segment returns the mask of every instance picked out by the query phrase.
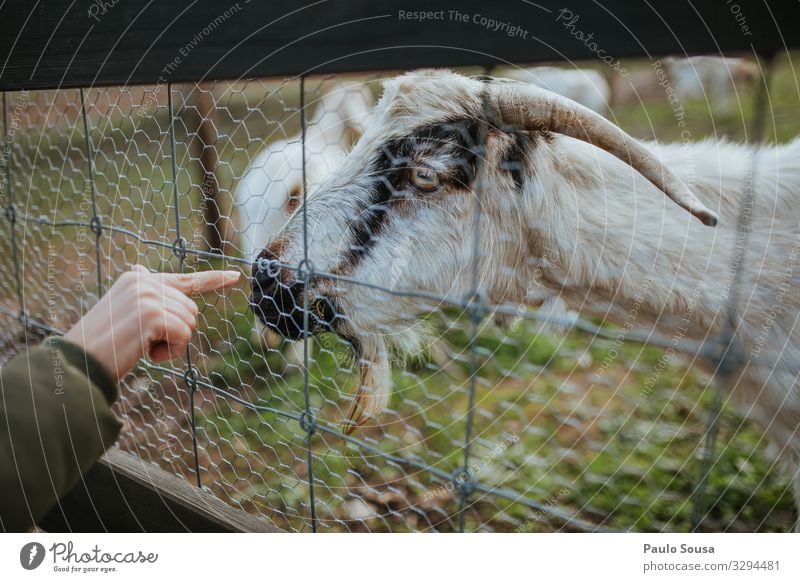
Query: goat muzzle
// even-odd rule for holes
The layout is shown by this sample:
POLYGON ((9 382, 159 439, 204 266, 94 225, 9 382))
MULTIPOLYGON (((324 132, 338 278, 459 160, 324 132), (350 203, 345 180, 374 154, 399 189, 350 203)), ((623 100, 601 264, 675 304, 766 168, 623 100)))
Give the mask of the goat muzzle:
POLYGON ((277 332, 286 339, 297 340, 307 335, 313 335, 326 331, 333 331, 333 325, 337 315, 333 302, 325 297, 315 297, 306 291, 304 282, 286 275, 286 270, 272 253, 264 251, 253 265, 252 274, 252 287, 250 299, 250 307, 267 328, 277 332), (306 301, 308 318, 306 322, 306 301))

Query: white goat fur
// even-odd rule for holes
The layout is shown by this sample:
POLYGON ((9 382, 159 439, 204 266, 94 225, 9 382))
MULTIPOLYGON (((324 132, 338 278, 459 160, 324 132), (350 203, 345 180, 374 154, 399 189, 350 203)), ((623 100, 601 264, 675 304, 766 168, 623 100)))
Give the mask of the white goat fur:
MULTIPOLYGON (((511 138, 507 132, 491 133, 479 178, 484 190, 481 199, 479 286, 492 303, 537 303, 526 290, 531 285, 562 298, 574 310, 599 314, 628 313, 633 301, 640 305, 635 326, 649 325, 672 337, 680 324, 682 338, 711 342, 727 326, 728 300, 733 297, 738 322, 737 336, 742 362, 733 372, 723 388, 742 413, 762 426, 773 449, 785 462, 795 479, 796 498, 800 500, 800 437, 800 393, 795 380, 800 367, 800 331, 796 323, 800 310, 800 270, 794 264, 800 255, 800 141, 759 150, 750 176, 754 147, 710 140, 688 145, 645 143, 720 219, 716 229, 703 226, 628 165, 589 144, 557 134, 534 136, 523 160, 524 182, 519 190, 499 161, 511 138), (754 202, 746 215, 749 232, 745 247, 738 234, 737 221, 749 181, 753 180, 754 202), (736 295, 732 295, 732 260, 740 269, 736 295)), ((349 243, 347 235, 370 189, 363 176, 385 143, 406 136, 423 125, 480 115, 486 83, 448 72, 422 71, 387 81, 373 123, 336 173, 307 200, 311 259, 317 271, 344 272, 348 277, 380 286, 397 263, 402 266, 402 286, 462 299, 472 289, 473 212, 477 201, 470 188, 450 188, 424 196, 402 185, 397 208, 390 206, 384 223, 365 257, 350 269, 342 259, 349 243)), ((309 294, 336 298, 347 323, 346 334, 359 338, 362 361, 361 387, 367 415, 376 415, 387 405, 391 383, 388 353, 415 350, 427 339, 418 317, 432 307, 418 298, 390 295, 374 288, 321 278, 309 294)), ((280 242, 280 261, 297 265, 304 254, 300 219, 290 220, 280 242)), ((433 152, 424 162, 432 168, 444 168, 449 161, 433 152)))

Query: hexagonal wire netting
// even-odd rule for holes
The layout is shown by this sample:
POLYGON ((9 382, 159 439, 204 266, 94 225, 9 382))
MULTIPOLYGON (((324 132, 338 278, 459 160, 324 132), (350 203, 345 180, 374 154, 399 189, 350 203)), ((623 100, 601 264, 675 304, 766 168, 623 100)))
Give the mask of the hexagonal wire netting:
MULTIPOLYGON (((720 404, 707 375, 688 366, 699 347, 690 341, 518 305, 491 305, 479 294, 437 298, 404 286, 402 259, 385 281, 386 302, 409 297, 431 306, 425 323, 435 332, 422 351, 392 367, 393 394, 388 411, 347 436, 341 429, 358 375, 350 344, 330 333, 294 342, 260 330, 248 305, 251 259, 322 179, 338 170, 379 90, 380 75, 58 90, 3 94, 7 215, 0 222, 4 277, 0 281, 3 358, 41 337, 67 329, 125 270, 138 263, 156 271, 191 271, 223 267, 240 269, 249 276, 235 290, 202 298, 199 330, 185 358, 162 366, 145 361, 126 378, 116 411, 125 423, 119 447, 202 486, 230 504, 291 531, 508 531, 687 530, 704 517, 708 529, 760 530, 776 520, 788 528, 786 482, 768 480, 772 463, 761 455, 761 436, 726 408, 717 423, 708 423, 720 404), (703 439, 715 431, 739 443, 715 456, 715 470, 703 458, 703 439), (737 481, 752 493, 743 498, 737 481)), ((475 261, 485 259, 480 241, 469 240, 475 261)))

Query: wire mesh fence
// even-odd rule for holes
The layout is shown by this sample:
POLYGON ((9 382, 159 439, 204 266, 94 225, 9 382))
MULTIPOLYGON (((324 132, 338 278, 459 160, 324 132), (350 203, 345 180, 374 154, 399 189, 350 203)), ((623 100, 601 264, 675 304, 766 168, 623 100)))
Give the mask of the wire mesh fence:
MULTIPOLYGON (((619 325, 577 316, 522 282, 526 296, 545 307, 495 302, 481 294, 476 263, 490 258, 493 241, 481 240, 481 182, 476 183, 463 270, 476 273, 467 292, 443 296, 407 286, 405 276, 414 240, 400 241, 391 271, 376 283, 318 270, 308 259, 308 249, 319 242, 319 221, 306 218, 305 197, 344 166, 345 152, 366 128, 383 73, 349 78, 318 77, 6 93, 3 97, 5 219, 0 220, 0 311, 3 357, 48 334, 65 330, 130 266, 138 263, 156 271, 191 271, 223 267, 250 272, 256 254, 280 231, 290 215, 303 218, 304 263, 276 265, 306 280, 321 275, 374 291, 383 305, 423 304, 428 315, 407 325, 426 325, 433 339, 401 362, 389 357, 385 363, 354 361, 352 342, 330 332, 289 341, 258 326, 250 304, 252 277, 230 293, 202 298, 199 331, 183 359, 164 366, 144 362, 126 378, 116 412, 125 421, 120 447, 204 487, 227 502, 291 531, 522 531, 687 530, 695 525, 697 483, 708 489, 700 516, 708 529, 742 531, 789 528, 792 521, 790 487, 763 453, 763 435, 726 408, 717 416, 711 374, 690 364, 730 341, 704 342, 656 333, 629 311, 616 314, 619 325), (345 423, 362 366, 385 365, 394 389, 388 410, 351 433, 345 423), (703 442, 712 427, 728 445, 703 469, 703 442)), ((316 307, 305 294, 278 306, 300 317, 300 333, 311 328, 316 307)), ((483 157, 483 134, 467 147, 483 157)), ((255 270, 274 268, 268 260, 255 270)))

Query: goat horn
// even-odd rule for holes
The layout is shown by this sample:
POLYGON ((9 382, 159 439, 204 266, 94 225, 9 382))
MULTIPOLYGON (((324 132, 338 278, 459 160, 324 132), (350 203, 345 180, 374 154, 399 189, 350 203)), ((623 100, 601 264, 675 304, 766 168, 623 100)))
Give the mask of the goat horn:
POLYGON ((700 202, 690 190, 649 151, 621 129, 600 115, 581 105, 557 94, 529 84, 499 83, 493 86, 493 99, 502 123, 530 130, 551 131, 584 141, 608 152, 631 166, 661 190, 671 199, 706 225, 714 227, 717 223, 717 216, 700 202))

